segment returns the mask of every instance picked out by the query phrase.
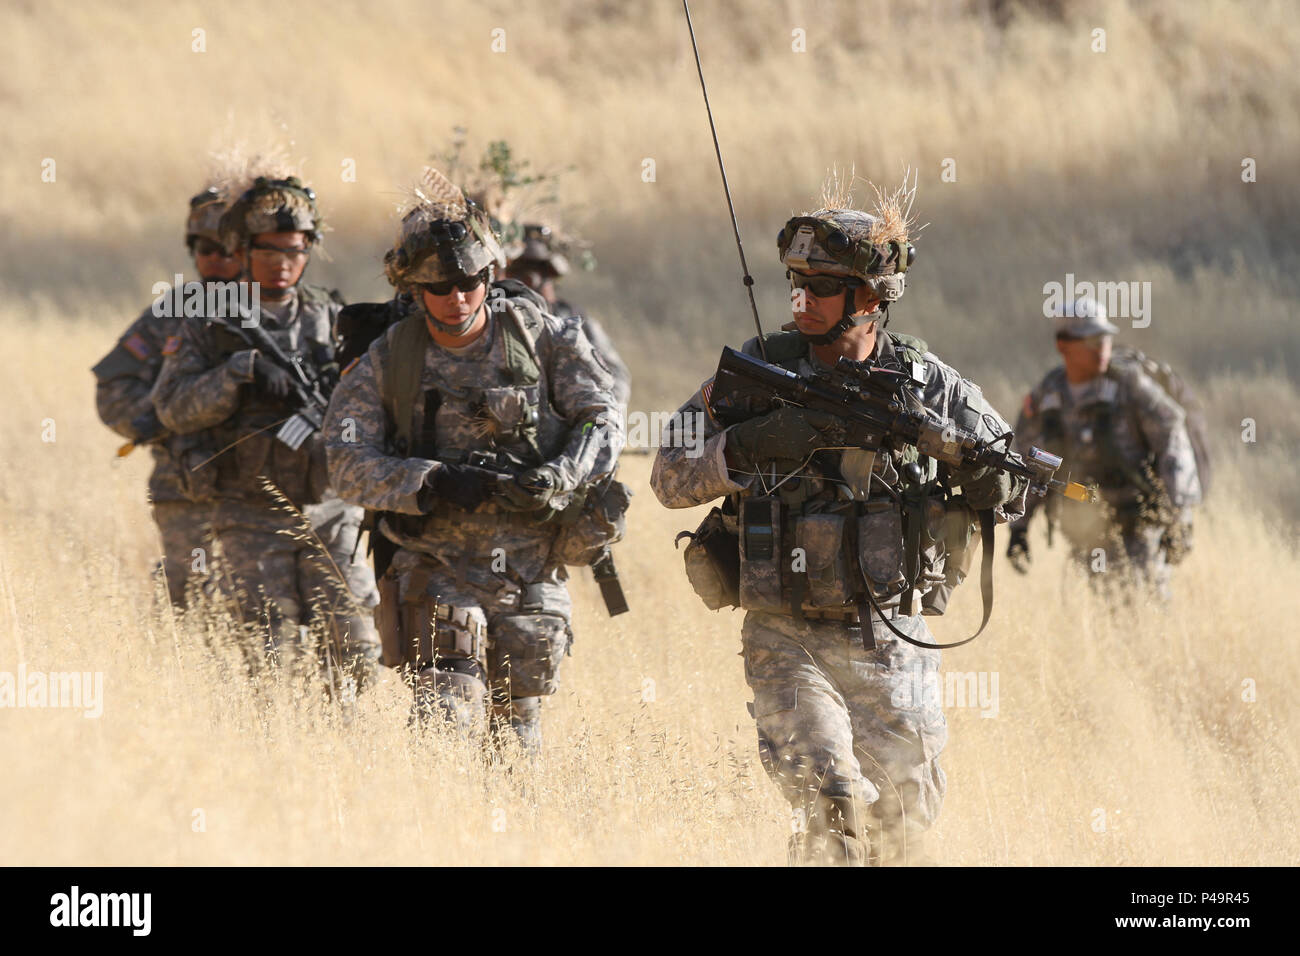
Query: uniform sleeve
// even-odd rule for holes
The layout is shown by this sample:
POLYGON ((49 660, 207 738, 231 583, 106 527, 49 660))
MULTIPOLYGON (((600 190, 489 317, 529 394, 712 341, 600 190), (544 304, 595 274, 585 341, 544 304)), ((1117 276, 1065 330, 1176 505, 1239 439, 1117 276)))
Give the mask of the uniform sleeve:
POLYGON ((563 320, 558 330, 551 323, 553 319, 547 322, 553 337, 546 356, 548 381, 555 409, 571 427, 569 437, 561 454, 547 463, 558 475, 558 491, 571 491, 597 475, 594 468, 602 463, 611 468, 625 442, 625 427, 622 408, 615 397, 613 377, 595 357, 592 346, 578 321, 563 320))
POLYGON ((326 447, 330 484, 344 501, 374 510, 414 514, 421 513, 417 498, 427 475, 436 465, 429 459, 394 457, 386 452, 387 415, 382 402, 381 386, 377 371, 382 367, 379 341, 343 375, 333 392, 322 428, 326 447))
POLYGON ((693 507, 744 489, 752 482, 752 478, 731 474, 725 458, 726 433, 713 416, 708 400, 714 383, 711 378, 684 404, 674 413, 660 438, 660 445, 653 465, 650 483, 659 501, 668 508, 693 507))
MULTIPOLYGON (((928 373, 924 399, 927 406, 960 426, 973 431, 985 440, 992 440, 1012 432, 1009 425, 984 397, 981 389, 931 354, 926 355, 928 373)), ((1024 513, 1028 483, 1025 479, 1002 472, 990 467, 972 469, 952 468, 950 472, 953 483, 961 485, 963 493, 977 510, 992 509, 999 521, 1012 521, 1024 513)))
POLYGON ((144 315, 131 324, 112 350, 92 370, 96 377, 96 405, 98 414, 104 424, 121 436, 133 440, 141 437, 131 423, 139 416, 152 410, 151 392, 160 364, 161 343, 155 341, 144 315))
POLYGON ((1144 374, 1131 380, 1134 393, 1133 409, 1138 425, 1155 458, 1156 470, 1175 509, 1184 510, 1200 502, 1202 495, 1192 444, 1186 427, 1185 412, 1159 385, 1144 374))
POLYGON ((164 350, 165 359, 153 392, 153 400, 160 419, 167 428, 179 434, 187 434, 217 425, 235 413, 241 400, 240 387, 253 381, 253 366, 256 353, 251 349, 238 351, 224 359, 216 355, 200 318, 185 318, 181 324, 179 334, 171 339, 164 350))
POLYGON ((590 341, 597 359, 612 377, 614 381, 613 391, 616 399, 625 412, 630 395, 631 383, 630 371, 615 348, 612 341, 600 323, 591 317, 584 317, 583 330, 590 341))

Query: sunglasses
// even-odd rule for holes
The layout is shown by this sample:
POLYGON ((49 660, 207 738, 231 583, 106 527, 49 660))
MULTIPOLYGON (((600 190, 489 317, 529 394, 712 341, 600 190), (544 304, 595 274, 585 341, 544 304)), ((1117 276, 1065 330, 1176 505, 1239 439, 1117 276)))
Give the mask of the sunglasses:
POLYGON ((267 244, 254 244, 250 247, 252 257, 262 262, 271 263, 277 263, 282 260, 291 262, 301 260, 309 255, 310 249, 305 247, 299 248, 283 248, 267 244))
POLYGON ((847 289, 857 288, 863 284, 861 280, 855 277, 811 276, 788 270, 787 275, 791 283, 792 289, 807 289, 817 298, 821 299, 834 297, 847 289))
POLYGON ((203 257, 216 255, 227 258, 231 255, 219 242, 204 238, 200 238, 195 241, 193 248, 193 254, 197 257, 203 257))
POLYGON ((466 276, 456 280, 434 283, 420 283, 420 289, 434 296, 444 296, 449 295, 455 290, 465 293, 472 292, 487 281, 487 271, 486 269, 474 275, 466 276))

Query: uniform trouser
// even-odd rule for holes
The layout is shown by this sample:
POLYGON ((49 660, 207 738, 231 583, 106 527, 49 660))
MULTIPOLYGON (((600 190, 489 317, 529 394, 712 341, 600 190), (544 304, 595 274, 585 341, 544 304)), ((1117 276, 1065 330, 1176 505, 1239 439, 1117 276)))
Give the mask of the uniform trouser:
MULTIPOLYGON (((746 678, 754 694, 753 708, 763 764, 796 811, 796 822, 815 832, 832 812, 849 821, 860 846, 845 846, 853 840, 823 842, 821 862, 852 862, 877 856, 890 863, 915 858, 919 835, 931 826, 939 814, 947 782, 937 760, 947 740, 947 727, 938 695, 924 693, 918 701, 912 689, 937 683, 940 651, 917 648, 893 636, 880 621, 874 621, 875 650, 865 651, 859 631, 841 623, 799 621, 788 615, 751 611, 746 616, 742 631, 746 678)), ((919 640, 934 642, 923 619, 916 615, 891 621, 898 629, 919 640)))
POLYGON ((435 661, 421 661, 416 688, 416 706, 423 715, 437 711, 462 732, 476 739, 489 729, 489 716, 499 728, 512 727, 525 751, 535 753, 541 748, 540 707, 542 698, 556 692, 559 667, 571 643, 571 601, 560 566, 547 567, 536 582, 525 588, 501 580, 493 587, 459 579, 453 570, 429 557, 411 552, 400 552, 390 573, 397 575, 400 603, 411 613, 433 615, 438 604, 463 612, 484 628, 485 641, 453 641, 447 630, 455 626, 437 618, 435 626, 444 630, 434 639, 435 661), (448 645, 475 646, 474 652, 457 651, 448 645))
POLYGON ((188 587, 193 583, 206 591, 212 582, 209 570, 212 555, 212 533, 211 522, 213 507, 210 503, 197 504, 186 500, 154 501, 152 508, 154 520, 159 530, 163 548, 162 568, 172 604, 179 609, 186 605, 188 587))
POLYGON ((1089 572, 1091 581, 1096 586, 1105 587, 1117 582, 1134 584, 1167 601, 1171 597, 1170 584, 1172 566, 1168 563, 1163 543, 1165 529, 1162 525, 1140 524, 1115 529, 1112 538, 1087 544, 1071 546, 1075 561, 1089 572), (1098 548, 1104 553, 1104 561, 1099 561, 1098 548), (1112 553, 1122 547, 1123 554, 1112 553))
POLYGON ((248 649, 255 655, 297 656, 302 653, 300 626, 319 616, 327 631, 326 661, 352 675, 361 685, 372 672, 380 652, 371 609, 377 598, 372 575, 357 571, 352 553, 361 514, 336 514, 322 526, 323 533, 305 530, 297 514, 241 500, 222 500, 216 506, 213 519, 214 535, 220 544, 224 563, 224 589, 232 596, 245 626, 264 635, 264 646, 248 649))

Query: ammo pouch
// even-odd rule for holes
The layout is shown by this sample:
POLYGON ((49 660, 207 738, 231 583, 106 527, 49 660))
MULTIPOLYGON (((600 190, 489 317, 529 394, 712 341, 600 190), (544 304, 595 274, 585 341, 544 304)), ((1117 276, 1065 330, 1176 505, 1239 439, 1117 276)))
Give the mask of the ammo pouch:
POLYGON ((608 547, 623 539, 626 529, 625 517, 633 491, 624 484, 612 478, 600 485, 590 488, 580 506, 576 520, 564 527, 557 537, 552 553, 553 557, 565 565, 583 566, 592 564, 600 558, 608 547))
POLYGON ((675 546, 684 536, 690 540, 683 554, 687 577, 693 589, 710 610, 740 606, 740 570, 739 547, 736 533, 727 528, 725 515, 721 508, 713 507, 694 532, 680 532, 675 540, 675 546))
POLYGON ((218 467, 216 461, 209 461, 214 451, 202 437, 203 433, 176 436, 168 443, 177 463, 181 491, 190 502, 201 503, 208 501, 214 496, 217 489, 218 467))
POLYGON ((432 665, 438 658, 453 658, 477 661, 482 667, 486 657, 486 628, 464 609, 437 603, 425 594, 419 574, 411 574, 409 590, 403 599, 399 595, 399 580, 397 575, 388 572, 378 583, 380 603, 375 613, 376 626, 380 633, 382 652, 381 661, 385 666, 417 670, 432 665))

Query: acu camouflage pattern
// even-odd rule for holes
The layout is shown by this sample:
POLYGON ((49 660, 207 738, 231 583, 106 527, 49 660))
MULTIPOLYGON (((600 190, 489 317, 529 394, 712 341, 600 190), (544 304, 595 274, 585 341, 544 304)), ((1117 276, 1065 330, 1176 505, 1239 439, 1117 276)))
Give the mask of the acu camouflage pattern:
MULTIPOLYGON (((344 663, 364 671, 366 662, 378 658, 378 643, 368 609, 377 601, 373 576, 354 549, 362 518, 361 509, 345 507, 327 488, 324 442, 318 432, 295 451, 273 437, 276 424, 291 415, 292 408, 253 391, 255 351, 221 321, 192 317, 182 320, 179 335, 173 339, 153 392, 161 422, 176 433, 200 435, 216 457, 196 472, 205 476, 214 502, 213 528, 223 556, 223 590, 235 597, 244 624, 269 627, 268 649, 297 645, 300 626, 319 613, 345 652, 344 663), (316 534, 307 533, 294 508, 301 510, 316 534), (268 481, 285 497, 283 502, 266 489, 268 481)), ((297 355, 313 368, 332 356, 333 323, 341 306, 322 290, 299 285, 284 304, 262 304, 261 326, 289 356, 297 355)))
MULTIPOLYGON (((1168 529, 1190 524, 1192 509, 1202 499, 1193 447, 1186 427, 1184 410, 1137 363, 1116 355, 1106 372, 1087 384, 1077 398, 1070 393, 1063 365, 1052 370, 1027 396, 1016 424, 1016 449, 1024 453, 1032 444, 1063 457, 1062 471, 1073 480, 1098 483, 1104 507, 1052 496, 1045 506, 1066 537, 1079 564, 1091 566, 1094 548, 1106 551, 1108 571, 1126 563, 1137 579, 1147 582, 1157 593, 1167 596, 1170 570, 1161 541, 1168 529)), ((1026 528, 1033 514, 1044 505, 1044 499, 1033 499, 1026 513, 1013 527, 1026 528)))
MULTIPOLYGON (((742 564, 742 586, 752 593, 742 631, 747 679, 755 694, 754 710, 765 767, 820 841, 821 861, 858 862, 883 856, 886 863, 916 857, 920 833, 936 819, 944 795, 944 777, 937 760, 947 737, 941 708, 912 708, 901 703, 897 689, 912 682, 917 669, 937 670, 940 652, 915 647, 895 638, 871 612, 875 650, 866 651, 859 631, 834 620, 797 620, 776 595, 789 596, 772 569, 770 581, 760 572, 745 583, 742 564), (856 807, 860 829, 854 840, 827 816, 856 807)), ((802 536, 794 539, 809 550, 805 608, 846 607, 865 575, 875 591, 902 580, 902 514, 893 499, 875 494, 855 509, 859 540, 856 560, 817 541, 846 499, 814 469, 803 480, 802 502, 786 509, 802 536)), ((680 409, 655 461, 650 483, 662 504, 674 508, 694 507, 724 496, 761 494, 754 477, 730 474, 724 455, 726 435, 709 411, 710 380, 680 409), (693 459, 677 431, 684 422, 700 420, 704 422, 703 453, 693 459)), ((979 430, 989 438, 1009 429, 977 388, 930 352, 924 355, 923 405, 941 416, 961 420, 968 410, 979 414, 979 430)), ((918 459, 914 448, 872 455, 857 448, 836 453, 840 474, 859 494, 868 487, 868 471, 895 487, 905 462, 918 459)), ((927 590, 942 584, 943 505, 933 499, 927 502, 925 558, 935 569, 921 583, 927 590)), ((894 625, 920 641, 934 642, 921 615, 899 616, 897 596, 881 606, 894 625)), ((1005 521, 1023 513, 1025 486, 1017 483, 1004 488, 994 514, 1005 521)), ((897 361, 897 348, 889 331, 879 331, 874 359, 884 365, 897 361)), ((800 357, 783 365, 807 375, 818 360, 805 347, 800 357)), ((745 354, 759 355, 756 338, 744 345, 745 354)), ((791 845, 814 846, 818 842, 799 838, 791 845)), ((926 459, 928 475, 935 475, 936 462, 926 459)), ((972 478, 954 472, 953 484, 972 478)), ((784 537, 780 565, 788 563, 784 537)))
MULTIPOLYGON (((148 483, 148 492, 163 545, 163 568, 170 597, 175 606, 184 606, 187 584, 192 575, 203 588, 210 584, 206 574, 194 571, 194 548, 202 549, 205 566, 211 554, 211 499, 202 487, 190 481, 189 465, 201 460, 203 443, 193 436, 173 435, 147 446, 154 462, 148 483)), ((163 351, 169 337, 176 333, 181 320, 170 316, 156 316, 151 305, 127 329, 113 349, 92 370, 96 377, 96 406, 100 418, 112 431, 133 442, 144 438, 131 423, 154 409, 151 393, 163 363, 163 351)))
POLYGON ((422 397, 411 410, 411 436, 431 436, 433 447, 415 448, 429 458, 393 448, 394 424, 385 405, 385 378, 393 372, 393 346, 401 327, 391 326, 345 374, 333 395, 324 426, 331 482, 345 500, 383 514, 378 529, 400 547, 390 571, 403 603, 424 601, 429 615, 435 602, 467 611, 487 627, 487 646, 470 661, 464 653, 443 655, 454 664, 440 664, 420 678, 420 685, 466 728, 482 727, 484 685, 490 684, 499 713, 505 708, 526 746, 535 746, 537 702, 518 702, 553 693, 559 660, 568 644, 569 602, 565 571, 552 552, 561 526, 506 510, 493 499, 468 512, 439 501, 431 515, 422 515, 419 496, 426 478, 442 460, 463 461, 470 452, 507 452, 529 466, 546 462, 557 472, 558 507, 582 484, 597 477, 593 470, 607 447, 622 447, 623 415, 612 395, 613 382, 577 323, 538 311, 530 299, 492 295, 487 330, 468 347, 452 351, 427 340, 420 393, 436 392, 439 399, 432 424, 424 421, 428 404, 422 397), (528 326, 541 377, 535 387, 516 387, 506 355, 505 308, 528 326), (518 427, 529 407, 536 408, 538 456, 520 435, 518 427), (452 673, 471 673, 465 679, 445 676, 452 673))

